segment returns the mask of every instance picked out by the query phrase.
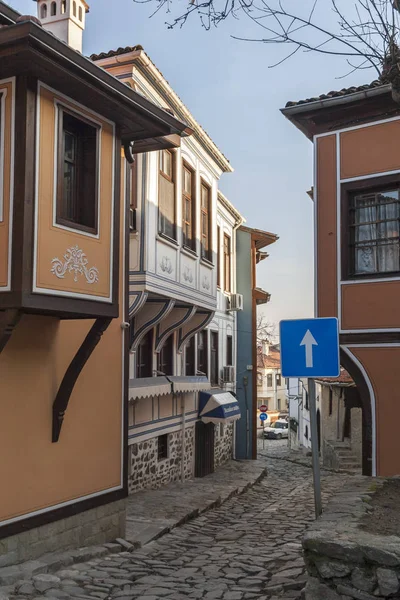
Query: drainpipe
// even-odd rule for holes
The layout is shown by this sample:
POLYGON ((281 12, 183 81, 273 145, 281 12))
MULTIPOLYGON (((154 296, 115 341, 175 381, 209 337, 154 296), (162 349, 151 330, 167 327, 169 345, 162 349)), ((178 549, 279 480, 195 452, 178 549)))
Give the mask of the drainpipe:
POLYGON ((248 397, 247 389, 248 385, 248 377, 244 375, 243 379, 244 393, 245 397, 246 413, 246 458, 249 458, 250 450, 250 426, 249 422, 250 414, 249 416, 248 397))
POLYGON ((181 478, 182 484, 185 480, 185 427, 186 423, 185 422, 186 418, 185 411, 185 395, 183 392, 181 395, 181 401, 182 423, 182 432, 181 455, 181 478))

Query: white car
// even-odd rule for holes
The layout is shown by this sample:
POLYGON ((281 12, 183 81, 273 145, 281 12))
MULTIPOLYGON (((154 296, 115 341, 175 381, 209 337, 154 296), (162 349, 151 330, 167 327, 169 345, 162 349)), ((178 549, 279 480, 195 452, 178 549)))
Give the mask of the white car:
POLYGON ((289 424, 286 420, 280 419, 274 423, 270 426, 264 428, 263 432, 264 438, 274 439, 278 439, 287 438, 289 430, 289 424))

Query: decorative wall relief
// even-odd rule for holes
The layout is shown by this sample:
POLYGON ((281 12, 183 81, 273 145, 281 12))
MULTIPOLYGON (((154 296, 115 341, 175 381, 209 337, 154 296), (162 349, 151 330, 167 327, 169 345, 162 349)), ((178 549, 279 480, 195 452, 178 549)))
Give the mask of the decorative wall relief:
POLYGON ((211 284, 208 276, 204 275, 202 279, 202 288, 208 291, 209 289, 210 291, 211 284))
POLYGON ((172 262, 170 258, 166 256, 163 256, 160 263, 160 267, 163 272, 170 274, 173 272, 172 262))
POLYGON ((185 266, 183 270, 183 279, 191 284, 192 284, 194 279, 193 276, 192 270, 190 267, 186 266, 185 266))
POLYGON ((78 275, 84 276, 87 283, 94 284, 98 282, 99 278, 99 273, 96 267, 87 268, 88 262, 85 252, 76 245, 66 250, 66 252, 63 257, 64 258, 64 262, 58 258, 55 258, 51 261, 52 265, 51 272, 59 278, 64 280, 66 272, 74 274, 74 281, 78 282, 78 275))

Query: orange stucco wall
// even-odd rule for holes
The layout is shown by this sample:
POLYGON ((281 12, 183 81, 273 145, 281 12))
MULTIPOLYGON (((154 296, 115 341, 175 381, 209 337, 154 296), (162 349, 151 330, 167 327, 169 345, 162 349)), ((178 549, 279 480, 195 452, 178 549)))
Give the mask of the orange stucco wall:
POLYGON ((379 329, 384 329, 393 327, 400 328, 400 315, 399 311, 400 301, 400 281, 380 282, 379 281, 368 283, 343 285, 341 290, 342 298, 342 329, 346 330, 379 329))
POLYGON ((375 396, 376 410, 377 476, 391 476, 400 474, 400 437, 398 433, 398 424, 400 420, 400 405, 398 401, 398 391, 400 387, 400 347, 377 347, 360 348, 354 347, 350 349, 364 366, 373 387, 375 396))
POLYGON ((113 184, 113 156, 114 150, 113 125, 98 116, 92 114, 44 87, 40 87, 39 134, 39 149, 37 243, 37 263, 36 286, 40 289, 52 290, 56 292, 82 294, 107 298, 111 296, 110 255, 113 184), (72 231, 55 225, 54 190, 55 185, 54 170, 56 165, 55 161, 57 102, 101 124, 99 214, 99 234, 98 239, 78 231, 72 231), (81 273, 75 278, 73 273, 67 272, 63 278, 58 278, 52 271, 53 259, 58 259, 64 264, 66 251, 76 245, 86 254, 87 268, 95 267, 98 271, 98 281, 90 284, 81 273))
POLYGON ((400 136, 400 121, 392 121, 385 123, 371 126, 340 133, 341 159, 340 172, 341 170, 341 179, 353 177, 359 177, 376 173, 400 169, 400 154, 398 141, 400 136))
POLYGON ((3 209, 3 217, 1 220, 1 210, 0 213, 0 290, 8 286, 9 276, 8 262, 9 262, 10 209, 12 176, 11 169, 12 141, 12 117, 14 98, 14 82, 7 83, 0 81, 0 94, 3 94, 4 101, 2 105, 4 108, 4 114, 2 117, 4 124, 4 132, 0 131, 0 144, 3 144, 3 151, 4 163, 2 180, 0 180, 0 185, 2 185, 3 209))
POLYGON ((336 248, 337 238, 336 193, 336 136, 327 136, 318 139, 316 148, 317 156, 317 271, 318 293, 317 314, 321 317, 328 317, 337 316, 337 252, 336 248))
MULTIPOLYGON (((60 321, 56 318, 25 315, 16 328, 6 348, 0 355, 0 478, 8 492, 0 495, 0 523, 66 502, 122 486, 123 355, 121 322, 124 318, 123 278, 124 252, 121 242, 120 265, 119 318, 114 319, 82 371, 71 397, 58 444, 51 443, 52 423, 52 405, 60 383, 70 362, 94 321, 60 321)), ((125 240, 121 221, 121 241, 125 240)))

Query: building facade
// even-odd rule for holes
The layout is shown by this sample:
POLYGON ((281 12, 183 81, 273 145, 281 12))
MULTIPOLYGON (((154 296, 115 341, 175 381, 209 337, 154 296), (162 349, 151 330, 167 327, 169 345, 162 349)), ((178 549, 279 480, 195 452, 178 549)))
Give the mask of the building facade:
MULTIPOLYGON (((132 144, 148 150, 171 144, 167 138, 188 133, 186 125, 113 77, 67 44, 69 38, 59 39, 35 17, 22 17, 1 2, 0 11, 0 157, 0 374, 1 419, 0 426, 0 477, 6 484, 0 499, 1 565, 5 566, 55 550, 110 541, 124 534, 125 521, 128 376, 128 288, 126 279, 128 252, 123 176, 132 160, 132 144)), ((59 17, 71 28, 75 23, 64 3, 42 1, 38 4, 39 16, 45 9, 53 22, 59 17)), ((88 6, 79 2, 81 11, 88 6)))
POLYGON ((370 85, 345 90, 305 102, 288 104, 283 113, 313 141, 315 161, 314 193, 316 237, 316 316, 338 317, 339 322, 341 363, 357 385, 362 411, 362 439, 363 473, 382 476, 400 474, 400 454, 398 450, 396 391, 399 387, 400 327, 398 306, 400 297, 399 230, 400 200, 399 193, 400 154, 397 143, 400 120, 400 106, 392 99, 391 86, 377 81, 370 85))
POLYGON ((258 346, 257 363, 257 408, 264 404, 268 409, 267 414, 270 413, 275 416, 282 412, 288 412, 287 391, 285 380, 281 374, 281 363, 279 346, 274 345, 265 340, 258 346))
POLYGON ((236 291, 236 229, 244 220, 217 188, 221 174, 232 172, 231 165, 197 122, 141 47, 137 46, 93 56, 93 61, 169 113, 176 115, 190 125, 193 135, 182 140, 175 136, 176 147, 140 155, 126 181, 126 187, 131 216, 129 282, 130 353, 128 478, 130 492, 149 487, 158 487, 170 481, 206 475, 232 456, 235 421, 240 411, 210 417, 205 408, 220 404, 238 406, 231 392, 235 392, 236 332, 236 291))

